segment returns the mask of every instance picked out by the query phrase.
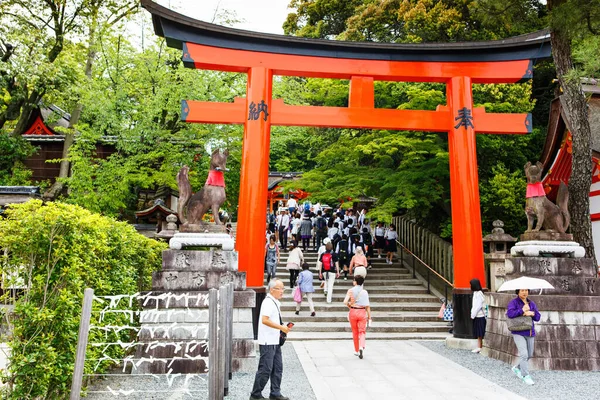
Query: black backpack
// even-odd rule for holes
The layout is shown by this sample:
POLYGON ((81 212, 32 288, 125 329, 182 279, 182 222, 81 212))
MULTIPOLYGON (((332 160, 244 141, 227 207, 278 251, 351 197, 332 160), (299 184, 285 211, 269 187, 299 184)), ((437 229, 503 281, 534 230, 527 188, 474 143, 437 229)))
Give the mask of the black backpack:
POLYGON ((366 232, 368 233, 362 233, 363 242, 365 246, 371 246, 372 244, 372 238, 370 234, 370 233, 366 232))
POLYGON ((322 217, 318 217, 316 221, 316 223, 317 231, 321 234, 326 234, 327 232, 327 224, 324 218, 322 217))
POLYGON ((341 260, 346 260, 348 257, 348 241, 346 240, 341 240, 339 243, 339 247, 338 258, 341 260))

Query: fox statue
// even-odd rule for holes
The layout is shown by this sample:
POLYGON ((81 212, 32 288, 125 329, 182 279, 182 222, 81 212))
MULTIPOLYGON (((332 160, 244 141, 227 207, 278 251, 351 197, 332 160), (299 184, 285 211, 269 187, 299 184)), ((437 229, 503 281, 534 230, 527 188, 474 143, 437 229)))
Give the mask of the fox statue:
POLYGON ((180 197, 178 207, 179 219, 183 225, 198 225, 202 224, 202 218, 207 211, 212 208, 212 212, 216 225, 222 225, 219 216, 219 210, 226 198, 224 176, 224 171, 229 171, 226 167, 226 162, 229 155, 229 150, 221 153, 218 149, 212 152, 208 177, 204 186, 201 190, 193 195, 189 179, 189 166, 183 166, 177 175, 177 179, 180 197))
POLYGON ((539 162, 534 165, 529 162, 525 165, 525 174, 527 178, 526 207, 525 211, 528 219, 528 227, 526 232, 536 232, 541 230, 552 232, 565 233, 569 226, 570 222, 570 215, 568 209, 568 188, 564 182, 560 183, 556 200, 556 204, 552 203, 546 196, 541 180, 542 169, 543 165, 539 162), (535 228, 533 227, 536 217, 537 221, 535 228))

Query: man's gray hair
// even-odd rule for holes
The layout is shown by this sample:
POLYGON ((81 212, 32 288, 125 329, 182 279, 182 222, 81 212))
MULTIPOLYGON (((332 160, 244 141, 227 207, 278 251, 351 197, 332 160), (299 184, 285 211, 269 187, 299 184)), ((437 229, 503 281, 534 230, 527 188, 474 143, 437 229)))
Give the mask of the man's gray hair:
POLYGON ((267 286, 269 292, 273 289, 278 282, 282 282, 282 280, 277 278, 273 278, 275 279, 271 279, 268 284, 268 288, 267 286))

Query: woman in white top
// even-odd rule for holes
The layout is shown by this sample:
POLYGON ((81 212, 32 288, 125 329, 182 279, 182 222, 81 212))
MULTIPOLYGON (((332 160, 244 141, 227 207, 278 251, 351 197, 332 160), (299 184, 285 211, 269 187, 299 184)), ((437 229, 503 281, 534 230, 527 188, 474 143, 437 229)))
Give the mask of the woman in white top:
POLYGON ((298 246, 296 241, 292 241, 290 245, 290 250, 287 262, 286 267, 290 274, 290 288, 293 288, 295 286, 301 266, 304 262, 304 257, 302 251, 298 246))
POLYGON ((364 277, 360 276, 355 276, 353 284, 355 284, 353 288, 349 289, 343 303, 349 307, 349 313, 348 318, 352 329, 355 354, 362 360, 366 344, 366 333, 367 321, 371 326, 371 312, 368 292, 363 287, 364 277))
POLYGON ((300 237, 299 236, 301 222, 300 214, 296 213, 291 223, 291 232, 294 241, 299 242, 300 237))
POLYGON ((471 351, 478 354, 482 348, 482 341, 485 334, 486 328, 485 301, 484 295, 482 289, 479 279, 475 278, 470 281, 471 289, 473 293, 473 297, 471 313, 471 318, 473 321, 473 332, 474 336, 478 341, 478 347, 471 351))
POLYGON ((397 251, 397 247, 396 240, 398 238, 398 234, 395 230, 395 225, 390 223, 389 229, 385 232, 386 247, 387 255, 386 259, 388 264, 392 264, 393 262, 394 253, 397 251))

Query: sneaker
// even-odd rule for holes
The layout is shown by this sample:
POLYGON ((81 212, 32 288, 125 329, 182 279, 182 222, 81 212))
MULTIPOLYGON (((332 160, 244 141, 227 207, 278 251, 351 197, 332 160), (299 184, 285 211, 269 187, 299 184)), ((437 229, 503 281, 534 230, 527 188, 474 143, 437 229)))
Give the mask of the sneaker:
POLYGON ((383 257, 380 255, 378 255, 378 259, 381 259, 383 257))
POLYGON ((316 315, 315 311, 314 313, 313 311, 311 314, 311 317, 315 317, 316 315))
POLYGON ((345 277, 342 279, 346 281, 347 279, 347 277, 345 277))
POLYGON ((363 353, 364 349, 361 348, 359 351, 359 358, 362 359, 363 359, 363 353))
POLYGON ((250 398, 250 400, 267 399, 261 395, 259 396, 261 397, 256 397, 251 395, 250 398))
POLYGON ((473 353, 480 353, 482 349, 480 348, 476 348, 471 351, 473 353))
POLYGON ((370 265, 366 268, 368 269, 372 269, 372 265, 370 265))
POLYGON ((522 378, 524 383, 528 385, 534 385, 534 381, 532 379, 530 375, 528 375, 522 378))
POLYGON ((360 353, 358 352, 354 352, 354 353, 355 356, 359 356, 360 353))
POLYGON ((517 366, 513 366, 511 370, 512 370, 519 379, 521 379, 523 378, 520 370, 517 366))
POLYGON ((295 315, 299 315, 299 311, 295 311, 295 315))

